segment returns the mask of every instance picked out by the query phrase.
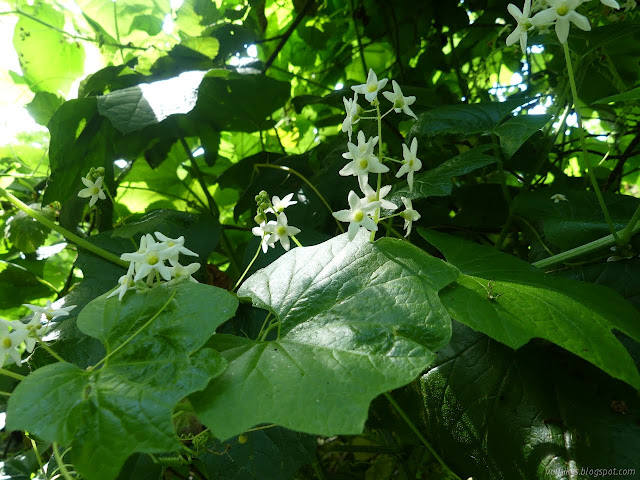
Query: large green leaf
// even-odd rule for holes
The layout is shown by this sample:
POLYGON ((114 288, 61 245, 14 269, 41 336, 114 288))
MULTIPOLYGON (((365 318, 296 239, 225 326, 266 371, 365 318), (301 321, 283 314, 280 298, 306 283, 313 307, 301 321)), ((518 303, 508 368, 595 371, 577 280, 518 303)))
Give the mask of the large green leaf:
POLYGON ((433 109, 419 116, 410 132, 412 136, 427 137, 444 134, 461 134, 468 135, 481 133, 489 133, 513 110, 529 101, 526 97, 499 102, 493 102, 470 104, 449 105, 433 109))
POLYGON ((72 446, 73 463, 88 480, 113 480, 127 457, 134 452, 160 452, 178 449, 180 444, 174 432, 172 412, 177 402, 194 391, 201 389, 224 369, 225 362, 215 350, 201 348, 218 326, 233 315, 238 301, 227 292, 211 286, 186 282, 175 286, 161 285, 144 292, 129 293, 121 303, 117 298, 98 297, 83 309, 78 318, 78 326, 85 334, 98 339, 104 344, 108 358, 99 369, 87 371, 69 363, 58 363, 41 368, 27 377, 13 393, 8 406, 7 421, 11 429, 27 430, 47 441, 55 441, 72 446))
POLYGON ((194 114, 202 120, 208 122, 217 130, 252 132, 273 127, 274 122, 267 119, 275 110, 283 106, 289 98, 290 85, 263 75, 242 75, 224 70, 212 70, 203 79, 198 92, 198 99, 194 114))
POLYGON ((144 83, 97 97, 98 113, 108 118, 117 129, 126 134, 160 122, 171 115, 189 113, 196 104, 198 88, 205 72, 194 71, 183 73, 177 77, 150 83, 144 83))
POLYGON ((83 74, 85 52, 83 47, 80 43, 72 41, 60 32, 65 27, 65 15, 46 2, 35 2, 33 6, 22 5, 23 10, 29 15, 20 16, 14 31, 13 44, 18 55, 24 79, 33 91, 46 91, 56 93, 61 92, 66 95, 72 83, 83 74))
POLYGON ((256 306, 270 310, 281 323, 279 339, 264 341, 218 334, 211 343, 228 361, 229 367, 223 375, 210 383, 205 391, 192 396, 192 401, 200 418, 218 438, 225 439, 258 423, 271 422, 299 431, 326 435, 360 433, 363 427, 370 401, 380 393, 408 383, 431 362, 435 350, 449 342, 450 320, 438 297, 438 290, 455 280, 458 273, 456 269, 405 242, 385 238, 371 244, 364 230, 350 243, 345 233, 314 247, 295 248, 264 269, 251 276, 239 290, 239 296, 250 296, 256 306))
POLYGON ((81 177, 88 171, 91 166, 99 166, 103 165, 107 156, 107 147, 100 118, 97 114, 96 98, 85 98, 68 101, 60 106, 50 119, 48 126, 51 135, 50 154, 51 175, 43 199, 43 204, 51 203, 56 200, 64 201, 82 188, 81 177))
POLYGON ((602 286, 559 278, 544 274, 525 262, 491 248, 475 244, 456 237, 428 230, 420 230, 421 235, 442 252, 448 260, 462 272, 457 284, 442 293, 441 298, 453 318, 513 348, 519 348, 533 338, 544 338, 587 360, 613 376, 640 390, 640 376, 630 355, 612 332, 614 328, 640 341, 640 313, 615 292, 602 286))
POLYGON ((481 145, 447 160, 437 167, 425 172, 419 173, 414 177, 413 189, 410 191, 408 185, 401 183, 402 186, 394 188, 391 195, 391 200, 398 205, 402 205, 400 198, 403 196, 412 199, 425 198, 431 196, 446 196, 450 195, 453 187, 452 178, 466 174, 477 169, 498 162, 497 158, 483 153, 491 148, 491 145, 481 145))
POLYGON ((636 87, 626 92, 619 94, 603 98, 598 100, 593 103, 596 104, 603 104, 619 102, 624 102, 628 101, 633 102, 637 102, 640 98, 640 87, 636 87))
MULTIPOLYGON (((516 196, 512 204, 513 213, 526 219, 534 225, 539 230, 544 241, 551 250, 558 253, 584 244, 605 236, 610 233, 596 196, 593 192, 582 190, 558 189, 541 189, 537 191, 521 193, 516 196), (555 202, 551 197, 556 193, 560 193, 565 196, 566 201, 555 202)), ((630 195, 607 194, 603 193, 604 199, 616 229, 624 228, 640 204, 638 199, 630 195)))
POLYGON ((515 152, 535 133, 541 129, 553 116, 544 114, 546 115, 523 115, 514 117, 501 124, 494 129, 494 133, 499 136, 501 145, 506 154, 507 158, 512 157, 515 152))
POLYGON ((295 432, 278 427, 244 433, 243 443, 239 442, 238 438, 234 438, 224 444, 219 441, 207 447, 208 452, 199 457, 203 462, 210 478, 220 480, 275 479, 291 479, 300 467, 315 460, 315 451, 317 447, 316 437, 295 432), (226 449, 225 444, 231 447, 226 449))
POLYGON ((452 342, 439 352, 433 366, 415 384, 417 392, 405 392, 403 404, 434 447, 460 477, 481 480, 530 479, 551 480, 606 478, 635 478, 640 470, 640 426, 637 422, 640 407, 637 392, 586 363, 549 344, 537 342, 515 351, 488 338, 454 321, 452 342), (635 474, 628 471, 622 474, 621 469, 635 469, 635 474), (576 470, 574 475, 567 474, 566 469, 576 470), (618 474, 614 476, 612 468, 618 468, 618 474))

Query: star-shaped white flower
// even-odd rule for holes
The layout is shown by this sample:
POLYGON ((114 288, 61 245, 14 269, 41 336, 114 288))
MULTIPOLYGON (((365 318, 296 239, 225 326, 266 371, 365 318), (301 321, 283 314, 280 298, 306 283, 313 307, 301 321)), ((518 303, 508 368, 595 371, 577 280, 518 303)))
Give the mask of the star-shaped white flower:
POLYGON ((352 160, 339 171, 340 176, 347 176, 352 175, 357 176, 361 190, 364 190, 364 185, 368 184, 368 173, 385 173, 389 171, 389 168, 381 163, 373 154, 374 147, 378 141, 378 137, 373 137, 365 141, 365 135, 361 130, 358 135, 358 145, 348 142, 347 146, 349 151, 343 154, 344 159, 350 159, 352 160))
POLYGON ((275 245, 273 243, 269 244, 268 242, 270 235, 265 229, 266 226, 266 222, 262 222, 259 226, 253 227, 252 230, 253 235, 257 236, 261 238, 261 245, 263 253, 266 253, 269 246, 275 249, 275 245))
POLYGON ((164 262, 175 253, 170 249, 164 248, 163 243, 157 243, 150 234, 146 234, 141 239, 141 248, 135 253, 125 253, 121 255, 120 259, 135 263, 135 268, 136 274, 134 278, 134 282, 147 278, 147 283, 152 283, 156 273, 167 281, 171 281, 171 272, 164 262))
POLYGON ((20 322, 12 322, 11 327, 15 329, 26 329, 28 333, 28 336, 25 340, 25 348, 28 353, 32 352, 38 339, 42 339, 48 332, 50 328, 50 323, 42 323, 40 316, 36 314, 27 324, 23 324, 20 322))
POLYGON ((288 221, 285 213, 280 213, 277 218, 276 222, 271 221, 264 227, 264 231, 270 234, 267 244, 275 244, 278 240, 287 252, 290 248, 290 236, 295 235, 300 232, 300 229, 292 226, 288 226, 288 221))
POLYGON ((126 275, 121 276, 118 281, 119 287, 109 294, 107 298, 118 295, 118 300, 121 301, 125 294, 130 288, 134 287, 135 283, 133 279, 135 274, 135 263, 131 262, 126 275))
POLYGON ((295 194, 291 193, 281 199, 277 196, 272 196, 272 202, 273 208, 269 207, 266 211, 268 213, 273 213, 278 214, 284 211, 287 207, 299 203, 296 201, 292 201, 293 195, 295 194))
POLYGON ((18 348, 25 340, 29 336, 29 331, 25 328, 24 324, 20 324, 20 328, 15 328, 10 331, 9 326, 14 327, 13 322, 3 321, 0 324, 0 367, 4 366, 8 355, 13 360, 16 365, 21 366, 22 362, 21 353, 18 348))
POLYGON ((359 122, 360 118, 360 113, 362 109, 357 102, 358 94, 354 92, 354 99, 348 99, 343 96, 343 101, 345 108, 346 113, 346 117, 343 121, 342 126, 342 132, 348 133, 349 141, 351 141, 353 129, 353 125, 359 122))
POLYGON ((364 95, 367 101, 373 103, 377 98, 377 92, 384 88, 388 81, 388 79, 383 79, 378 81, 377 76, 372 69, 370 69, 368 75, 366 83, 350 87, 357 93, 364 95))
POLYGON ((422 217, 417 211, 413 209, 411 200, 405 197, 400 197, 406 209, 399 214, 404 220, 404 229, 407 230, 405 237, 409 235, 411 231, 413 221, 416 221, 422 217))
POLYGON ((98 199, 105 200, 106 196, 102 188, 104 177, 100 176, 94 182, 85 177, 81 178, 82 183, 87 187, 79 191, 77 195, 82 198, 90 198, 89 204, 91 208, 95 205, 98 199))
POLYGON ((360 199, 354 191, 350 191, 348 196, 349 210, 343 210, 333 213, 333 217, 342 222, 349 222, 348 233, 348 237, 350 241, 354 239, 361 226, 370 231, 377 231, 378 227, 370 215, 380 206, 381 201, 368 202, 367 199, 360 199))
POLYGON ((75 309, 77 305, 72 305, 58 308, 54 308, 51 301, 49 299, 46 303, 45 307, 38 306, 29 304, 23 304, 30 309, 35 313, 34 318, 41 320, 43 314, 47 320, 52 320, 56 318, 69 315, 71 310, 75 309))
POLYGON ((531 0, 525 0, 525 2, 522 13, 514 4, 508 4, 507 9, 517 22, 517 25, 513 32, 506 38, 506 46, 511 46, 519 39, 523 54, 526 54, 526 49, 528 36, 528 32, 533 28, 530 17, 531 9, 531 0))
POLYGON ((376 200, 376 190, 375 190, 367 184, 362 191, 365 196, 366 201, 370 203, 377 201, 381 202, 380 203, 380 207, 384 209, 391 210, 397 209, 397 206, 393 203, 387 200, 384 200, 384 197, 389 193, 391 189, 391 185, 381 187, 378 200, 376 200))
POLYGON ((184 247, 184 236, 181 236, 176 239, 169 238, 160 232, 155 232, 155 236, 161 243, 157 244, 157 248, 160 250, 167 250, 166 254, 168 259, 174 258, 177 262, 177 259, 180 253, 185 255, 198 257, 198 254, 184 247))
POLYGON ((538 13, 531 19, 531 23, 535 26, 539 26, 555 22, 555 29, 560 43, 566 43, 570 28, 570 22, 574 23, 577 27, 585 31, 590 31, 591 27, 587 18, 574 10, 583 2, 580 0, 546 0, 550 7, 538 13))
POLYGON ((196 262, 190 264, 186 266, 181 265, 178 261, 169 260, 172 266, 168 268, 170 268, 173 279, 167 284, 173 284, 188 279, 189 282, 198 283, 192 276, 200 267, 200 264, 196 262))
POLYGON ((382 92, 383 96, 388 100, 394 105, 394 111, 399 114, 402 110, 406 114, 416 119, 417 118, 413 111, 408 107, 415 102, 416 98, 415 96, 409 96, 405 97, 402 92, 400 87, 396 81, 392 80, 393 93, 389 92, 382 92))
POLYGON ((407 173, 407 180, 411 192, 413 187, 413 177, 414 172, 420 170, 422 166, 421 160, 417 158, 417 138, 414 137, 412 141, 410 149, 403 143, 403 165, 396 174, 397 179, 406 173, 407 173))
POLYGON ((568 201, 568 200, 565 195, 561 194, 558 193, 551 196, 550 199, 554 201, 554 203, 558 203, 561 201, 568 201))

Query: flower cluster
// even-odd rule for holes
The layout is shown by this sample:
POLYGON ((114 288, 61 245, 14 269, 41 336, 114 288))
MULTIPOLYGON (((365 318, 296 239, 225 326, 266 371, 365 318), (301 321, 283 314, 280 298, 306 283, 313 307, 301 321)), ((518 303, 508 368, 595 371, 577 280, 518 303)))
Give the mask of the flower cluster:
POLYGON ((78 192, 78 197, 85 198, 90 198, 89 204, 92 208, 100 198, 105 201, 106 197, 103 186, 105 170, 102 166, 97 168, 91 168, 87 175, 81 179, 86 188, 83 189, 78 192))
POLYGON ((117 295, 121 301, 127 291, 137 285, 144 289, 164 280, 172 284, 184 280, 197 282, 192 276, 200 267, 199 263, 195 262, 185 266, 179 263, 179 254, 198 257, 196 253, 184 247, 184 236, 174 239, 170 238, 159 232, 155 232, 155 238, 150 234, 146 234, 141 237, 139 249, 135 252, 121 254, 121 259, 130 262, 127 273, 118 280, 119 285, 108 297, 117 295))
POLYGON ((21 366, 22 362, 22 352, 21 347, 24 343, 24 350, 31 354, 37 341, 42 339, 48 332, 50 328, 50 321, 56 318, 69 315, 70 311, 77 307, 74 305, 58 308, 53 308, 51 301, 47 301, 46 306, 42 307, 28 304, 24 305, 32 310, 34 314, 31 320, 26 324, 19 321, 8 321, 0 318, 0 367, 4 366, 8 357, 11 358, 16 365, 21 366))
MULTIPOLYGON (((397 160, 382 158, 382 147, 378 136, 367 139, 363 131, 358 132, 357 145, 351 142, 353 126, 360 121, 366 112, 376 112, 376 117, 371 117, 380 122, 384 116, 392 112, 398 113, 402 112, 417 119, 410 107, 416 100, 416 96, 405 96, 397 82, 392 80, 393 92, 381 92, 388 82, 388 79, 378 79, 374 71, 370 69, 365 84, 353 86, 354 95, 353 99, 343 98, 346 114, 341 131, 348 133, 347 152, 341 156, 350 161, 338 173, 343 176, 356 176, 360 189, 365 196, 361 199, 355 191, 350 191, 348 197, 349 209, 338 211, 333 214, 337 220, 349 223, 348 236, 351 241, 361 227, 373 232, 378 230, 377 224, 380 220, 380 209, 392 211, 397 209, 397 205, 383 198, 391 191, 391 186, 382 186, 380 180, 375 191, 369 184, 369 173, 381 175, 390 171, 389 167, 383 164, 383 160, 397 160), (392 105, 386 113, 380 115, 378 95, 379 91, 392 105), (358 105, 358 94, 363 95, 374 108, 366 111, 358 105), (374 154, 377 145, 378 155, 374 154)), ((418 140, 414 137, 410 148, 403 144, 403 160, 397 162, 402 164, 395 176, 399 178, 406 174, 410 191, 413 190, 414 173, 422 168, 422 162, 417 157, 418 140)), ((397 214, 405 219, 405 229, 409 235, 412 222, 421 216, 412 208, 410 199, 409 204, 408 210, 397 214)), ((406 200, 403 196, 402 200, 407 206, 406 200)))
POLYGON ((274 248, 276 242, 280 241, 283 248, 287 251, 290 249, 290 237, 293 237, 300 232, 300 229, 288 225, 288 220, 284 210, 288 207, 297 203, 297 201, 293 201, 293 192, 281 199, 277 196, 273 196, 270 201, 267 191, 262 190, 255 198, 257 205, 257 213, 254 219, 258 225, 252 229, 252 233, 261 238, 261 248, 265 254, 269 246, 274 248), (271 214, 275 215, 275 220, 268 220, 267 214, 271 214))
MULTIPOLYGON (((566 43, 570 28, 571 22, 583 31, 591 31, 591 27, 588 18, 575 11, 580 5, 591 0, 535 0, 532 6, 532 0, 525 0, 522 11, 512 3, 506 7, 517 23, 516 27, 506 40, 507 46, 511 46, 519 40, 523 54, 526 52, 528 33, 536 27, 543 31, 554 25, 560 43, 566 43), (535 15, 531 16, 536 11, 535 15)), ((611 8, 618 9, 621 7, 616 0, 601 0, 601 3, 611 8)))

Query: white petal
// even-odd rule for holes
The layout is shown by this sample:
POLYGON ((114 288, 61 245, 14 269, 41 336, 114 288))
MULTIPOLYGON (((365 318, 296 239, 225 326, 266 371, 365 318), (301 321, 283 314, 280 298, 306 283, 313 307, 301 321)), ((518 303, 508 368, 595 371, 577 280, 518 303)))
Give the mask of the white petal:
POLYGON ((572 10, 568 16, 571 21, 579 28, 584 31, 591 31, 591 26, 588 19, 584 16, 572 10))
POLYGON ((601 0, 602 4, 603 4, 612 8, 616 9, 620 9, 620 7, 617 1, 613 0, 601 0))
POLYGON ((348 238, 351 242, 354 239, 357 234, 359 229, 359 225, 355 223, 350 223, 349 227, 348 228, 348 238))
POLYGON ((506 41, 506 45, 509 46, 513 45, 520 37, 520 28, 519 26, 514 29, 514 31, 507 37, 506 41))
POLYGON ((507 7, 508 12, 519 22, 523 15, 523 12, 519 11, 521 10, 513 4, 509 4, 507 7))
POLYGON ((570 28, 570 24, 568 19, 565 17, 557 20, 555 28, 556 33, 561 44, 562 43, 566 43, 568 36, 570 28))
POLYGON ((551 23, 556 20, 558 16, 555 8, 548 8, 548 9, 541 11, 531 18, 532 25, 538 26, 546 24, 551 23))

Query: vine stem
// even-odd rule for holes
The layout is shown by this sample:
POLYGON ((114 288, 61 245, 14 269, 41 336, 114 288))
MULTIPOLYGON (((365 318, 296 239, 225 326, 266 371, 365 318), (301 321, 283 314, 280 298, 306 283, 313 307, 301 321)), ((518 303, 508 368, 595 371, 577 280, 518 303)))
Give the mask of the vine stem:
POLYGON ((259 254, 262 247, 262 239, 259 244, 255 254, 249 264, 244 271, 231 291, 232 292, 234 292, 238 287, 241 283, 250 269, 257 258, 259 254))
POLYGON ((173 299, 175 297, 176 291, 174 290, 167 301, 165 303, 150 319, 120 345, 110 352, 95 365, 90 369, 92 370, 108 360, 108 358, 112 356, 121 349, 122 349, 154 321, 165 309, 173 299))
MULTIPOLYGON (((605 247, 615 245, 617 242, 617 238, 612 235, 608 235, 599 239, 561 253, 533 263, 532 265, 538 268, 546 268, 585 254, 605 247)), ((629 238, 635 233, 640 231, 640 225, 637 224, 628 232, 629 238)), ((631 222, 625 229, 617 233, 624 235, 631 222)), ((634 218, 640 214, 637 210, 634 218)))
MULTIPOLYGON (((382 119, 380 115, 380 111, 379 102, 376 97, 376 113, 377 117, 378 137, 378 154, 380 159, 384 158, 383 157, 382 138, 382 119)), ((379 201, 380 197, 381 184, 382 180, 382 174, 378 173, 377 177, 376 196, 376 201, 379 201)), ((374 217, 374 221, 377 225, 380 220, 380 216, 381 208, 379 207, 375 210, 374 217)), ((375 233, 373 230, 370 235, 370 240, 372 243, 375 239, 375 233)))
POLYGON ((631 219, 627 225, 624 230, 621 231, 620 242, 622 245, 626 245, 629 241, 634 231, 636 225, 640 219, 640 204, 631 219))
POLYGON ((68 240, 85 249, 113 263, 124 267, 128 267, 128 262, 123 261, 117 256, 95 245, 65 229, 34 210, 7 191, 0 187, 0 195, 4 195, 12 204, 40 223, 61 234, 68 240))
MULTIPOLYGON (((305 177, 301 174, 292 168, 280 165, 266 164, 255 164, 253 168, 269 168, 281 170, 291 173, 295 175, 306 183, 324 204, 333 217, 333 211, 327 201, 311 182, 305 177)), ((336 218, 336 222, 341 232, 344 233, 344 229, 339 221, 336 218)))
POLYGON ((13 372, 10 371, 3 368, 0 368, 0 374, 18 380, 22 381, 26 377, 17 373, 13 372))
POLYGON ((577 90, 567 41, 565 42, 563 48, 568 74, 577 120, 580 139, 584 160, 587 165, 588 175, 610 231, 617 244, 620 243, 616 230, 599 188, 588 153, 586 143, 583 124, 578 101, 577 90))
POLYGON ((59 451, 58 444, 55 442, 53 442, 52 445, 54 456, 58 465, 60 472, 65 480, 74 480, 71 476, 64 463, 62 456, 59 451))
POLYGON ((411 429, 443 468, 450 476, 456 480, 461 480, 460 477, 455 474, 438 454, 419 430, 404 411, 388 392, 385 392, 384 395, 398 413, 411 429))

